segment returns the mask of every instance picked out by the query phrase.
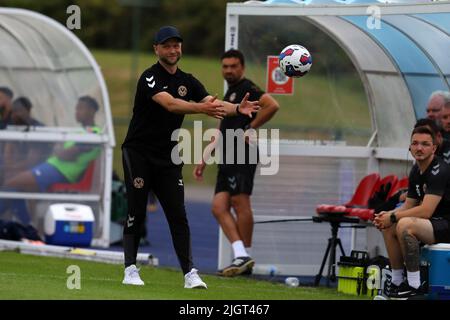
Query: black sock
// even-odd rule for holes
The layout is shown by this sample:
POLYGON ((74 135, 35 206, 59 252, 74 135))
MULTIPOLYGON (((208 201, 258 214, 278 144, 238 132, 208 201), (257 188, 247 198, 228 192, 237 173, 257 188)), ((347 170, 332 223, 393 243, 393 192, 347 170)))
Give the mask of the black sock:
POLYGON ((136 239, 135 241, 136 236, 133 234, 124 234, 123 237, 124 256, 124 260, 125 268, 131 265, 136 264, 137 250, 136 239))

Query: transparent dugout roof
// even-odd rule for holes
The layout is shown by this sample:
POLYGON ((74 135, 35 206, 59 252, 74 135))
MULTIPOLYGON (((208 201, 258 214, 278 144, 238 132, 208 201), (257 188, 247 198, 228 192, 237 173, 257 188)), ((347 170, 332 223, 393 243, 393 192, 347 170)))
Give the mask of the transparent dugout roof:
MULTIPOLYGON (((335 0, 271 0, 267 1, 247 1, 240 9, 229 4, 229 13, 239 15, 239 26, 251 15, 276 16, 284 17, 286 23, 297 23, 288 16, 296 16, 311 23, 333 38, 349 57, 357 70, 365 89, 372 119, 377 134, 379 146, 390 147, 402 147, 407 143, 411 127, 418 118, 425 117, 425 108, 431 93, 437 90, 450 91, 450 5, 450 1, 415 1, 335 0), (370 14, 367 10, 370 5, 379 9, 380 27, 375 29, 368 21, 370 14)), ((272 29, 279 28, 273 24, 272 29)))
POLYGON ((95 120, 97 125, 114 140, 112 126, 108 96, 103 78, 94 59, 87 49, 72 32, 55 21, 44 16, 27 10, 0 8, 0 86, 10 88, 14 93, 14 98, 21 96, 27 97, 32 104, 31 116, 48 127, 67 128, 80 126, 75 120, 75 107, 80 96, 89 96, 95 99, 100 107, 95 120))

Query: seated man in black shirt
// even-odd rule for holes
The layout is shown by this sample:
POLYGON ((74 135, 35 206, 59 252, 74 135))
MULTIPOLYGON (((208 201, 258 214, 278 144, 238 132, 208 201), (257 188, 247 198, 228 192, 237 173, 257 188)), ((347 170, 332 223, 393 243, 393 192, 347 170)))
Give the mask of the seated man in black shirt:
MULTIPOLYGON (((30 169, 46 159, 50 154, 52 150, 52 144, 44 142, 28 141, 15 140, 11 141, 5 142, 3 155, 4 159, 5 181, 15 176, 22 171, 30 169)), ((27 97, 19 97, 13 101, 10 125, 24 127, 25 132, 29 130, 29 127, 40 126, 45 126, 43 124, 31 116, 32 103, 27 97)))
POLYGON ((374 218, 374 223, 377 228, 382 230, 392 270, 392 284, 390 292, 390 297, 404 298, 424 294, 421 286, 420 271, 420 243, 431 244, 442 242, 450 242, 450 167, 439 157, 435 156, 437 145, 435 133, 425 126, 414 128, 411 137, 410 151, 416 162, 410 171, 408 193, 405 203, 399 208, 391 211, 382 211, 374 218), (407 272, 407 281, 403 281, 403 268, 405 264, 407 272))
POLYGON ((43 126, 44 124, 33 118, 31 114, 31 110, 33 106, 31 102, 28 98, 22 96, 17 98, 13 102, 12 106, 11 119, 11 124, 21 126, 43 126))

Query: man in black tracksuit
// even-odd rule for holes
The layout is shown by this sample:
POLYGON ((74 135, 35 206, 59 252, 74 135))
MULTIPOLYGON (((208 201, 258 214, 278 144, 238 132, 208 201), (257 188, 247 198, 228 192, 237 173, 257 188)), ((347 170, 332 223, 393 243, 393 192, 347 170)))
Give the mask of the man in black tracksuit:
POLYGON ((124 284, 143 285, 136 267, 136 260, 140 238, 141 225, 144 221, 149 190, 153 190, 163 209, 169 224, 173 242, 185 279, 185 288, 206 288, 206 284, 199 277, 192 261, 190 234, 184 203, 184 189, 181 171, 183 165, 175 165, 171 158, 172 150, 176 147, 177 141, 171 141, 172 133, 180 128, 185 114, 202 113, 219 119, 228 114, 239 112, 249 115, 259 108, 256 102, 249 102, 246 97, 238 105, 217 100, 209 95, 202 84, 193 76, 180 70, 177 65, 181 55, 182 39, 177 29, 166 25, 155 34, 154 49, 159 61, 143 73, 138 82, 134 105, 133 114, 125 140, 122 146, 124 172, 128 202, 128 214, 124 229, 124 239, 125 271, 124 284))

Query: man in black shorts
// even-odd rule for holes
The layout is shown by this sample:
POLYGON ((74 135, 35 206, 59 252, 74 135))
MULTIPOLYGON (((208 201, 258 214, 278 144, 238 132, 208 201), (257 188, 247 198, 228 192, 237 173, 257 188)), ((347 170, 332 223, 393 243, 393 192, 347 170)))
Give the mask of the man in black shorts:
MULTIPOLYGON (((224 53, 221 58, 222 64, 222 74, 228 85, 228 89, 225 95, 224 100, 234 103, 243 98, 246 93, 250 93, 250 100, 259 102, 261 109, 254 119, 241 115, 227 117, 220 121, 220 131, 223 145, 222 156, 223 163, 219 164, 215 194, 212 205, 212 211, 214 215, 232 246, 234 257, 232 264, 217 272, 222 276, 232 276, 251 273, 254 261, 251 257, 251 251, 253 228, 253 216, 250 199, 252 192, 254 178, 258 160, 258 149, 247 136, 244 150, 246 155, 241 157, 243 161, 239 162, 239 150, 237 141, 232 142, 228 145, 234 148, 234 156, 227 160, 227 153, 231 152, 227 149, 227 130, 234 132, 240 129, 246 132, 253 131, 269 121, 278 110, 280 106, 274 98, 260 89, 250 80, 244 77, 245 65, 244 55, 239 51, 233 49, 224 53), (231 212, 232 207, 236 215, 236 219, 231 212)), ((194 171, 194 177, 200 181, 206 165, 203 160, 202 164, 197 165, 194 171)), ((236 140, 240 137, 232 137, 236 140)))
POLYGON ((199 277, 192 263, 190 233, 184 203, 184 189, 181 169, 182 165, 176 165, 171 156, 177 145, 177 141, 172 141, 173 132, 180 128, 185 114, 201 113, 220 119, 227 115, 239 112, 250 116, 259 109, 257 102, 247 101, 248 95, 239 103, 233 104, 218 100, 208 94, 204 87, 195 77, 180 70, 177 65, 181 55, 182 39, 177 29, 171 26, 164 26, 155 34, 154 49, 159 61, 143 72, 138 82, 134 105, 133 114, 122 149, 125 182, 127 191, 128 213, 124 228, 124 237, 125 275, 122 284, 143 285, 136 267, 136 260, 141 233, 141 228, 145 218, 149 189, 154 192, 159 201, 168 221, 175 250, 184 275, 185 288, 206 288, 206 284, 199 277))
POLYGON ((435 156, 437 145, 435 133, 427 127, 422 126, 414 129, 411 136, 410 152, 416 161, 410 172, 408 194, 405 202, 400 208, 389 211, 382 211, 374 219, 375 226, 382 231, 392 270, 392 283, 389 296, 397 298, 405 298, 424 294, 420 277, 420 243, 431 244, 442 242, 450 242, 450 167, 439 157, 435 156), (404 265, 407 271, 407 281, 404 280, 403 272, 404 265))

